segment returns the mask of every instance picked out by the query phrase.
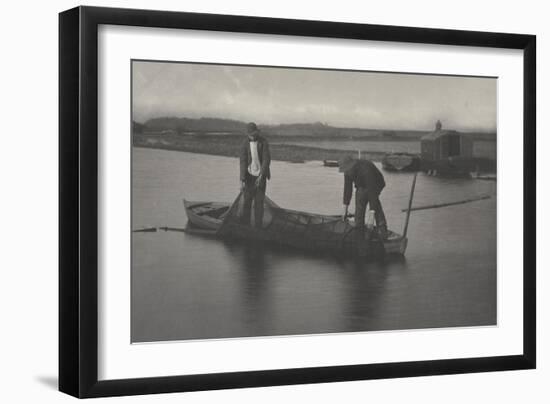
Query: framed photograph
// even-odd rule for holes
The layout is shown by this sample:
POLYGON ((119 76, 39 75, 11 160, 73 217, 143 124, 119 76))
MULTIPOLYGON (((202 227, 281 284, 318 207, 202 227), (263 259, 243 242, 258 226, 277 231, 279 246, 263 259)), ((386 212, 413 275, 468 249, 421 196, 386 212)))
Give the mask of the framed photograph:
POLYGON ((536 368, 535 210, 536 36, 526 35, 158 11, 79 7, 59 14, 60 261, 59 390, 79 398, 525 369, 536 368))

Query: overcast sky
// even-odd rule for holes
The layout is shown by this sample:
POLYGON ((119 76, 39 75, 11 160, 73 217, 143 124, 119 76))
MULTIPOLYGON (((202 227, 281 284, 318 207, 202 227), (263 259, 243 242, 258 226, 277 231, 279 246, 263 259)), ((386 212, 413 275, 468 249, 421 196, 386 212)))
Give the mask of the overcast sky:
POLYGON ((152 62, 133 62, 133 119, 142 123, 150 118, 171 116, 196 118, 205 117, 226 118, 265 124, 321 122, 334 126, 385 129, 403 129, 426 130, 432 129, 436 120, 440 118, 445 128, 461 130, 496 131, 496 79, 426 75, 394 74, 318 70, 152 62))

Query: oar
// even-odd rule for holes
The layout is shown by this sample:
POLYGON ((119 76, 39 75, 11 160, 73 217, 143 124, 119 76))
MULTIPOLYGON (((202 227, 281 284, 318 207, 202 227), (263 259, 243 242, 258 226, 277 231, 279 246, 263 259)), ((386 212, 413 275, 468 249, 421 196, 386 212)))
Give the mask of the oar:
POLYGON ((157 228, 155 227, 152 227, 148 228, 142 228, 133 230, 133 232, 156 232, 157 230, 157 228))
POLYGON ((482 195, 482 196, 451 202, 436 204, 420 206, 415 207, 411 208, 410 203, 408 209, 402 209, 402 212, 407 212, 408 214, 412 211, 424 210, 428 209, 432 209, 451 206, 473 202, 481 200, 490 199, 492 195, 482 195))
POLYGON ((163 227, 158 228, 165 231, 185 232, 186 230, 183 228, 178 228, 165 226, 163 227))

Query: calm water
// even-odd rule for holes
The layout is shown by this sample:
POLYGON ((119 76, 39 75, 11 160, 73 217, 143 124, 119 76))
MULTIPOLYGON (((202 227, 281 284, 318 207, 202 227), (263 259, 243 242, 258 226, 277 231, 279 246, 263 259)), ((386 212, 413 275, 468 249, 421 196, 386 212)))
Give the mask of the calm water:
MULTIPOLYGON (((276 142, 276 143, 309 146, 327 149, 347 150, 354 151, 360 150, 366 152, 397 152, 420 153, 420 141, 416 140, 412 141, 387 141, 365 140, 317 140, 313 141, 301 140, 295 141, 276 142)), ((475 141, 473 145, 473 152, 475 157, 483 157, 496 159, 496 142, 492 141, 475 141)))
MULTIPOLYGON (((382 263, 368 263, 307 255, 278 248, 260 248, 174 232, 133 233, 132 302, 132 338, 133 342, 273 335, 485 325, 496 324, 496 199, 492 199, 446 208, 412 212, 409 230, 409 245, 405 260, 382 263)), ((188 153, 134 148, 133 153, 133 229, 154 226, 184 227, 187 221, 181 199, 231 201, 236 197, 239 188, 237 159, 188 153)), ((343 178, 334 168, 322 167, 320 162, 294 164, 274 161, 272 165, 272 180, 268 184, 268 195, 282 207, 331 214, 340 213, 343 178)), ((494 182, 474 180, 446 180, 419 175, 414 204, 418 205, 457 200, 484 194, 494 194, 496 186, 494 182)), ((412 175, 384 173, 387 185, 381 196, 390 228, 401 232, 405 216, 400 210, 406 207, 412 175)))

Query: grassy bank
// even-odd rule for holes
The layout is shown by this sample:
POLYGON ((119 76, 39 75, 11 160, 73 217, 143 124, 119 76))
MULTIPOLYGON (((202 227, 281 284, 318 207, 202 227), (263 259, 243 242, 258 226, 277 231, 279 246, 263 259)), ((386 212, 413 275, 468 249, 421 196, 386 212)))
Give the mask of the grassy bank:
MULTIPOLYGON (((169 134, 160 136, 153 135, 134 134, 133 143, 135 147, 159 149, 232 157, 238 157, 244 140, 242 135, 213 135, 201 136, 169 134)), ((337 160, 347 155, 358 155, 353 151, 321 148, 312 146, 275 143, 277 141, 281 141, 281 137, 273 138, 272 136, 270 146, 272 160, 299 163, 307 161, 337 160)), ((421 170, 436 170, 441 173, 458 171, 465 172, 478 171, 492 173, 496 171, 496 162, 492 159, 481 157, 463 157, 451 159, 452 161, 443 160, 436 162, 421 162, 421 170)), ((362 152, 362 158, 373 161, 381 161, 387 152, 381 151, 362 152)))
MULTIPOLYGON (((230 136, 226 135, 218 136, 180 136, 176 135, 152 136, 135 134, 133 138, 133 146, 138 147, 171 150, 213 155, 233 157, 238 157, 243 141, 243 136, 230 136)), ((272 159, 281 161, 294 162, 332 160, 337 160, 343 156, 350 155, 350 151, 338 150, 334 150, 298 145, 271 144, 270 147, 272 159)), ((375 161, 381 161, 385 153, 380 152, 363 153, 363 157, 375 161)))

